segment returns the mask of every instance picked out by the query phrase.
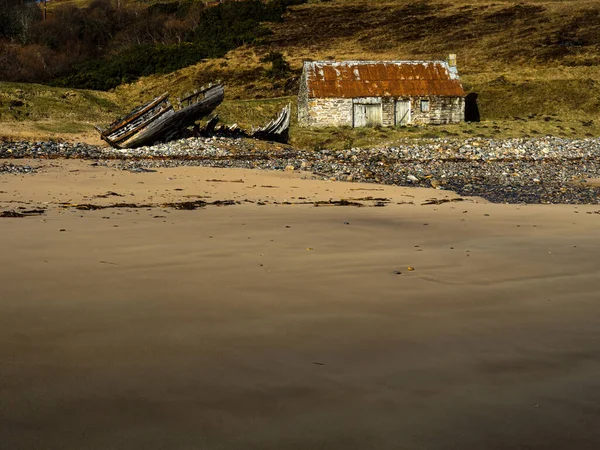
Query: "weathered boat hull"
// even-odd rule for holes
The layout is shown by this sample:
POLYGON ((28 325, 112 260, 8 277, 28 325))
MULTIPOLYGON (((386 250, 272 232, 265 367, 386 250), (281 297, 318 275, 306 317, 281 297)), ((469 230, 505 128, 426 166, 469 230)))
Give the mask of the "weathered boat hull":
POLYGON ((175 111, 168 99, 168 94, 164 94, 137 108, 124 118, 114 122, 104 131, 100 130, 102 139, 115 148, 133 148, 153 144, 160 141, 165 142, 177 138, 188 127, 201 118, 211 113, 222 101, 224 97, 224 90, 223 85, 219 84, 193 94, 187 98, 188 106, 175 111), (197 100, 201 95, 203 99, 197 100))
POLYGON ((111 124, 104 130, 100 130, 101 138, 114 147, 119 148, 124 148, 129 147, 139 134, 141 130, 143 130, 151 123, 162 117, 167 117, 173 113, 173 108, 168 99, 168 94, 164 94, 135 109, 125 117, 117 120, 111 124))
POLYGON ((188 106, 175 111, 174 115, 166 122, 161 123, 159 127, 161 134, 164 134, 167 140, 171 140, 177 138, 180 132, 193 125, 198 120, 210 114, 214 109, 220 105, 224 98, 224 86, 219 84, 210 88, 204 92, 204 98, 198 102, 192 103, 188 106))

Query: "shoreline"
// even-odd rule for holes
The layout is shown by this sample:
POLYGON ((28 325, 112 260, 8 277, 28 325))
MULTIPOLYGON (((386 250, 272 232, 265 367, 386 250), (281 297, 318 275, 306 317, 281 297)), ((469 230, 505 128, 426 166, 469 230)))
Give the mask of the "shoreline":
POLYGON ((433 188, 456 192, 462 196, 480 196, 494 203, 600 204, 600 139, 574 140, 551 138, 493 140, 476 138, 460 140, 436 139, 411 141, 379 148, 360 149, 356 148, 341 151, 321 150, 310 151, 296 149, 289 146, 246 139, 214 138, 192 138, 155 146, 124 150, 61 142, 0 142, 0 173, 19 171, 10 165, 28 158, 35 160, 83 159, 98 165, 127 171, 140 172, 177 167, 200 167, 254 169, 298 172, 325 180, 360 182, 410 187, 433 188))

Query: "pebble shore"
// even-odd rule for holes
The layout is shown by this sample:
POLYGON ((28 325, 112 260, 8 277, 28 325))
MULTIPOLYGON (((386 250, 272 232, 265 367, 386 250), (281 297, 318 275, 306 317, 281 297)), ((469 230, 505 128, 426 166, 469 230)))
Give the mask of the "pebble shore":
POLYGON ((24 174, 35 173, 36 169, 28 165, 1 164, 0 165, 0 174, 10 173, 11 174, 24 174))
MULTIPOLYGON (((600 178, 600 138, 573 140, 551 137, 523 139, 480 139, 454 140, 448 139, 408 140, 381 147, 365 149, 355 148, 341 151, 327 150, 302 150, 279 144, 272 144, 246 139, 212 137, 208 138, 193 138, 130 150, 122 150, 99 147, 81 143, 75 144, 60 142, 0 142, 0 159, 37 158, 76 158, 92 160, 96 163, 141 172, 155 168, 186 165, 305 171, 329 180, 370 182, 394 185, 428 187, 452 190, 464 196, 480 196, 497 203, 541 203, 600 204, 600 187, 587 183, 585 179, 600 178)), ((6 163, 0 163, 0 173, 28 173, 33 170, 6 163)))

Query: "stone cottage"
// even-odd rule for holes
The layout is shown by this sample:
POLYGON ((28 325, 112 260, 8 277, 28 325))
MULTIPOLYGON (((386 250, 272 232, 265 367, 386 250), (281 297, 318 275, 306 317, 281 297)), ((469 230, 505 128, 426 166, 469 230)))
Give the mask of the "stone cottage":
POLYGON ((325 61, 305 62, 300 86, 298 110, 299 125, 307 127, 344 126, 358 127, 371 126, 401 126, 415 124, 442 124, 457 123, 464 120, 465 94, 458 75, 455 55, 450 55, 448 61, 351 61, 339 62, 325 61))

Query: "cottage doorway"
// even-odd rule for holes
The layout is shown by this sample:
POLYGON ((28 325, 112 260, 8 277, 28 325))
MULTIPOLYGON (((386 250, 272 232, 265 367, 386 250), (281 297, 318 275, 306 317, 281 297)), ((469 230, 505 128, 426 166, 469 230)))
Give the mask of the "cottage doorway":
POLYGON ((398 100, 396 103, 396 109, 395 113, 396 117, 396 126, 405 126, 411 123, 411 104, 410 100, 398 100))
POLYGON ((354 127, 371 127, 378 126, 382 125, 382 107, 381 103, 366 104, 356 103, 354 105, 354 127))

